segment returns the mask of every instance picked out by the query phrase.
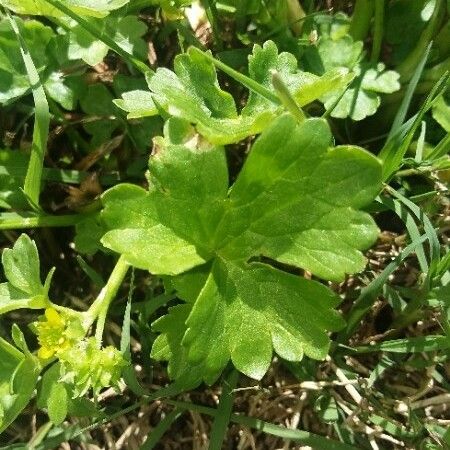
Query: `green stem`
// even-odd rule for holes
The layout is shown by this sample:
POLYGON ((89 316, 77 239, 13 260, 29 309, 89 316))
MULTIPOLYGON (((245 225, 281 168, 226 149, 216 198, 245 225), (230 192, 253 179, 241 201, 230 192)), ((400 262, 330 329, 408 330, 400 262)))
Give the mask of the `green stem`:
POLYGON ((303 25, 303 19, 307 16, 299 0, 287 0, 288 13, 289 15, 288 19, 289 25, 294 35, 297 37, 301 36, 303 25))
POLYGON ((42 215, 23 217, 15 213, 5 213, 0 215, 0 230, 27 229, 45 227, 66 227, 73 226, 90 216, 90 214, 79 214, 55 216, 51 215, 42 215))
POLYGON ((295 100, 289 91, 287 87, 276 70, 272 70, 272 84, 280 100, 287 110, 297 119, 299 123, 303 122, 306 118, 304 113, 295 100))
POLYGON ((353 38, 355 40, 364 40, 367 36, 369 32, 371 19, 372 19, 374 8, 374 4, 373 0, 356 0, 354 11, 352 17, 349 33, 353 38))
POLYGON ((244 75, 225 64, 208 53, 204 52, 199 49, 195 47, 191 47, 189 51, 195 52, 201 55, 212 63, 218 68, 240 83, 245 86, 249 89, 265 98, 270 101, 278 105, 281 103, 277 95, 272 92, 271 91, 254 80, 244 75))
POLYGON ((437 0, 434 9, 433 13, 426 27, 422 33, 418 38, 417 45, 396 69, 399 74, 400 72, 400 79, 403 83, 409 81, 413 75, 417 66, 421 60, 429 44, 432 40, 438 29, 442 19, 445 5, 443 0, 437 0))
POLYGON ((378 62, 380 55, 383 37, 384 25, 384 21, 385 5, 384 0, 375 0, 374 30, 373 31, 373 42, 371 58, 371 62, 374 63, 378 62))
POLYGON ((121 255, 116 264, 106 284, 100 292, 96 299, 85 314, 85 319, 83 325, 86 330, 97 320, 97 324, 95 336, 99 345, 101 342, 107 314, 110 305, 117 293, 125 277, 130 266, 126 261, 124 256, 121 255))

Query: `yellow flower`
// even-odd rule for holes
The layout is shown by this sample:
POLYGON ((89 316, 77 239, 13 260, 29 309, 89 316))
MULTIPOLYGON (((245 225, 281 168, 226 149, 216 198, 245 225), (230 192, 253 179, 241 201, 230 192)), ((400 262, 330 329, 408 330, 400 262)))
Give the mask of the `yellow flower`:
POLYGON ((44 317, 39 321, 34 324, 37 331, 37 338, 40 345, 38 352, 38 357, 42 359, 48 359, 66 350, 73 345, 73 340, 69 331, 70 321, 65 318, 53 308, 46 308, 44 317))

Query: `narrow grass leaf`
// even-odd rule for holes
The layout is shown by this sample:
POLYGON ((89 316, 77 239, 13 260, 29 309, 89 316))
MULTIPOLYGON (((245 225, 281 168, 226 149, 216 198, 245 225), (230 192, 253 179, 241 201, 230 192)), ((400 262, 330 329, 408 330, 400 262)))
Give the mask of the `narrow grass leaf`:
MULTIPOLYGON (((235 414, 231 414, 231 422, 246 426, 271 435, 295 442, 299 442, 306 445, 319 449, 325 448, 328 450, 357 450, 358 448, 354 446, 329 439, 327 437, 296 429, 289 429, 282 426, 276 425, 251 417, 235 414)), ((215 417, 216 409, 194 404, 187 402, 167 400, 166 403, 171 404, 183 409, 195 411, 199 413, 215 417)))
POLYGON ((414 432, 407 431, 404 427, 397 423, 384 417, 372 413, 369 417, 369 421, 375 425, 382 428, 385 432, 400 439, 414 439, 418 435, 414 432))
POLYGON ((27 45, 20 32, 19 25, 7 11, 7 15, 13 30, 18 40, 22 57, 29 79, 35 106, 35 116, 31 154, 25 179, 24 186, 24 192, 30 202, 33 209, 39 208, 39 198, 41 186, 44 158, 46 152, 50 121, 50 113, 46 95, 37 70, 29 52, 27 45))
POLYGON ((383 355, 380 360, 371 373, 367 382, 367 386, 370 388, 374 385, 376 381, 380 378, 385 371, 390 368, 397 364, 398 363, 385 355, 383 355))
POLYGON ((224 380, 222 384, 222 392, 210 435, 210 441, 209 450, 221 450, 226 436, 227 430, 231 415, 233 405, 234 391, 239 377, 239 373, 237 370, 233 369, 229 375, 224 380))
POLYGON ((427 157, 428 160, 433 161, 444 156, 448 153, 450 152, 450 132, 446 134, 446 135, 436 146, 430 153, 427 157))
POLYGON ((401 104, 398 110, 391 127, 387 140, 388 141, 394 137, 398 132, 403 124, 410 106, 412 98, 423 71, 426 63, 428 59, 432 44, 430 43, 427 48, 424 54, 416 68, 413 76, 409 82, 404 96, 401 104))
POLYGON ((435 100, 448 87, 449 74, 446 72, 434 86, 419 110, 416 114, 397 130, 395 134, 388 140, 378 155, 383 163, 383 179, 387 180, 391 178, 402 164, 403 158, 406 153, 419 126, 425 114, 432 106, 435 100))
POLYGON ((427 274, 429 279, 434 275, 436 270, 439 265, 440 257, 440 244, 438 236, 434 227, 430 220, 420 207, 391 187, 387 186, 386 189, 395 197, 407 207, 423 225, 424 231, 430 244, 429 269, 427 274))
POLYGON ((376 278, 364 288, 363 288, 350 313, 347 320, 347 326, 344 331, 338 334, 337 342, 342 342, 350 337, 358 326, 359 323, 373 304, 382 289, 384 284, 388 281, 390 275, 399 267, 403 260, 416 250, 428 237, 426 233, 403 249, 403 250, 380 274, 377 278, 376 278))
POLYGON ((423 336, 400 339, 377 343, 372 345, 353 347, 341 346, 353 353, 369 353, 381 351, 395 353, 417 353, 444 350, 448 350, 450 347, 450 337, 439 335, 430 335, 428 336, 423 336))
POLYGON ((175 421, 182 415, 183 411, 182 409, 176 408, 174 410, 164 417, 164 418, 149 434, 145 442, 140 448, 140 450, 150 450, 154 449, 160 440, 163 436, 170 428, 175 421))
POLYGON ((79 255, 77 255, 77 261, 83 271, 89 278, 94 284, 96 287, 101 288, 105 285, 105 281, 101 275, 94 269, 79 255))
MULTIPOLYGON (((381 203, 396 213, 405 224, 409 235, 412 241, 419 239, 421 235, 418 226, 417 226, 412 213, 410 213, 408 208, 402 204, 402 202, 385 197, 380 197, 381 203)), ((423 246, 424 245, 420 245, 416 250, 416 252, 420 267, 423 273, 428 273, 428 264, 423 246)))
POLYGON ((112 414, 108 415, 97 421, 85 427, 80 429, 72 435, 72 439, 83 435, 88 432, 98 428, 105 424, 125 415, 153 401, 164 398, 176 396, 184 392, 184 387, 182 383, 175 382, 150 394, 143 397, 140 401, 133 404, 112 414))

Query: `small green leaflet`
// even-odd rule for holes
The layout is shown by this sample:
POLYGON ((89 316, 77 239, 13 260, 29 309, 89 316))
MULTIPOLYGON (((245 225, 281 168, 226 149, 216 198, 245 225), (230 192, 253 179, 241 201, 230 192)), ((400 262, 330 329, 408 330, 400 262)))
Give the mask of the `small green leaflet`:
POLYGON ((0 314, 17 309, 24 308, 40 309, 49 306, 48 291, 51 278, 53 271, 48 274, 45 284, 43 286, 40 279, 40 268, 38 252, 35 244, 26 234, 22 234, 15 243, 12 249, 4 249, 2 257, 3 270, 8 281, 0 284, 0 314))
MULTIPOLYGON (((158 107, 162 108, 172 116, 184 119, 196 125, 198 132, 214 144, 225 144, 238 142, 248 136, 260 133, 272 120, 284 111, 280 106, 250 91, 247 104, 239 114, 232 95, 220 88, 214 65, 203 56, 191 48, 187 53, 178 55, 175 59, 173 72, 165 68, 158 69, 154 75, 150 76, 148 82, 151 93, 141 91, 125 93, 122 99, 116 100, 116 105, 128 112, 128 119, 159 114, 158 107)), ((263 46, 255 45, 249 59, 249 76, 262 86, 273 91, 271 81, 272 71, 276 70, 301 107, 338 88, 345 88, 353 77, 345 68, 329 71, 321 77, 298 70, 297 61, 293 55, 285 52, 279 53, 274 41, 267 41, 263 46)))
POLYGON ((33 396, 40 370, 40 367, 37 359, 30 355, 25 356, 18 350, 4 340, 0 338, 0 433, 2 433, 15 419, 25 407, 33 396))
POLYGON ((150 163, 149 191, 127 184, 117 186, 103 194, 104 207, 102 217, 108 231, 102 238, 102 245, 124 255, 130 264, 156 274, 173 276, 172 284, 186 303, 175 307, 155 323, 155 330, 161 333, 153 347, 153 358, 169 360, 169 373, 193 386, 202 380, 212 383, 231 359, 236 368, 250 377, 260 379, 268 369, 274 349, 284 359, 299 361, 304 354, 322 360, 328 352, 329 340, 326 330, 339 330, 345 323, 334 310, 340 299, 324 285, 287 273, 261 262, 261 256, 310 271, 319 277, 338 281, 365 267, 365 259, 360 251, 370 246, 376 239, 378 230, 371 217, 358 209, 371 202, 381 188, 381 166, 376 158, 362 149, 350 146, 330 148, 331 136, 327 123, 322 119, 308 119, 299 125, 291 115, 281 115, 257 140, 234 185, 229 190, 227 165, 223 148, 212 146, 198 137, 180 145, 173 144, 170 139, 159 139, 150 163))
POLYGON ((317 75, 321 75, 332 70, 348 70, 354 79, 347 89, 346 87, 336 86, 334 90, 320 96, 327 110, 332 108, 331 117, 344 118, 349 117, 356 121, 361 120, 376 113, 381 102, 380 95, 394 92, 400 89, 399 74, 390 70, 386 71, 384 64, 371 65, 364 61, 363 42, 359 41, 354 42, 348 31, 350 22, 345 14, 339 13, 334 16, 326 15, 319 15, 315 17, 319 33, 319 38, 316 46, 311 46, 306 50, 304 59, 307 68, 317 75))
MULTIPOLYGON (((145 60, 147 51, 146 45, 142 37, 147 30, 146 25, 136 17, 132 16, 118 17, 112 16, 102 19, 89 19, 93 24, 104 33, 108 34, 122 49, 133 55, 137 56, 141 59, 145 60)), ((71 25, 71 29, 67 36, 68 42, 68 46, 67 55, 69 60, 83 59, 89 65, 94 66, 102 61, 109 51, 109 47, 104 43, 100 41, 93 36, 80 25, 73 21, 69 21, 71 25)))

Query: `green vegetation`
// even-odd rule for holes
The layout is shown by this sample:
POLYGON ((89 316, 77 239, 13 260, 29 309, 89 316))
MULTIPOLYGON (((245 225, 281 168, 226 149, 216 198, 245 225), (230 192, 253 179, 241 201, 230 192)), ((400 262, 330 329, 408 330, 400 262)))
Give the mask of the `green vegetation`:
POLYGON ((450 448, 450 275, 448 182, 450 171, 450 2, 443 0, 357 0, 353 1, 273 0, 0 0, 0 224, 3 281, 0 285, 0 450, 86 448, 90 444, 110 449, 195 448, 246 448, 417 449, 450 448))

